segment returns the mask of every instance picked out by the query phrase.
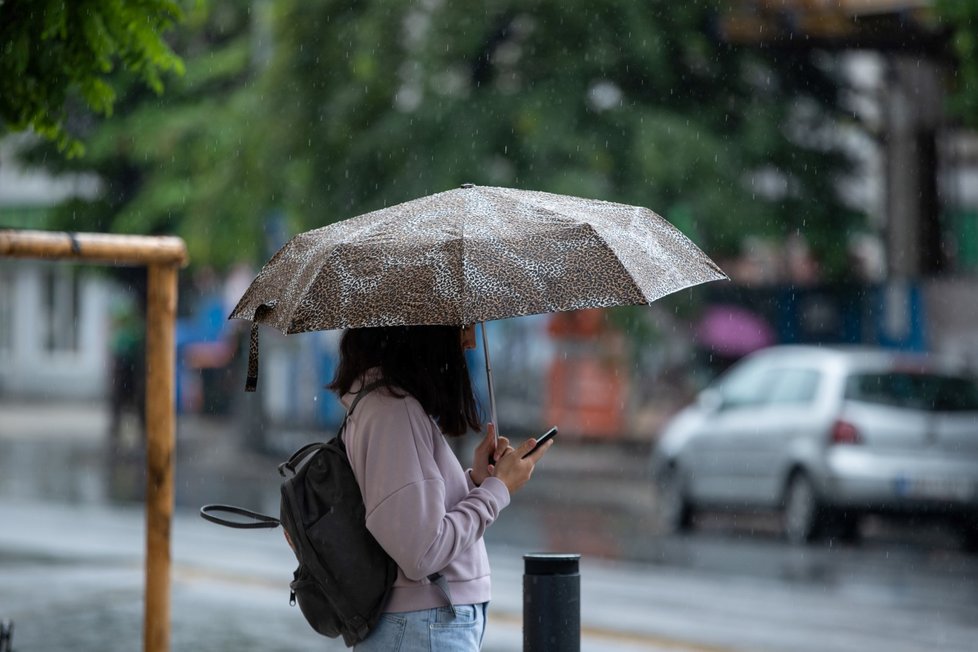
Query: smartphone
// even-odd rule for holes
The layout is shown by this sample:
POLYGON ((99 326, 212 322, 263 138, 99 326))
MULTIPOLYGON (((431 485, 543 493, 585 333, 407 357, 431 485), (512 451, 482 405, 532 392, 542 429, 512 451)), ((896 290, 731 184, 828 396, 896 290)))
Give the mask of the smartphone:
POLYGON ((557 426, 554 426, 543 435, 537 439, 536 444, 533 449, 523 456, 523 460, 527 457, 532 454, 544 444, 551 439, 557 435, 558 431, 557 426))

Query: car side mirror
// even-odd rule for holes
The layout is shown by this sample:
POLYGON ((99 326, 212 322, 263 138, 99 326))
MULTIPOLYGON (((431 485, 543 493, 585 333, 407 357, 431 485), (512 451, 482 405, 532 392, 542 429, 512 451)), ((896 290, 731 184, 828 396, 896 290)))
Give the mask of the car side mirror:
POLYGON ((720 392, 715 389, 705 389, 697 397, 697 406, 704 412, 710 414, 720 411, 723 407, 723 398, 720 392))

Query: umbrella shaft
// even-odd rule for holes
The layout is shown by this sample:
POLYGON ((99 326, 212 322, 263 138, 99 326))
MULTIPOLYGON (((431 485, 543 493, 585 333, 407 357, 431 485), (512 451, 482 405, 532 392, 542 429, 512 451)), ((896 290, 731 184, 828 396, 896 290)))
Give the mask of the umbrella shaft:
POLYGON ((487 386, 489 395, 490 407, 490 415, 491 423, 495 424, 496 430, 495 437, 498 442, 498 429, 499 425, 497 419, 496 407, 489 351, 486 322, 481 323, 482 340, 485 359, 487 378, 487 386))

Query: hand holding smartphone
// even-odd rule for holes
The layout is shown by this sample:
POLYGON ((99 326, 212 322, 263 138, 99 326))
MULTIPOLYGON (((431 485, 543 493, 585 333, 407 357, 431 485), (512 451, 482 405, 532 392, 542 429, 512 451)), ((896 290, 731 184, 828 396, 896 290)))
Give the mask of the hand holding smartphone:
POLYGON ((534 448, 522 457, 523 460, 535 452, 545 443, 556 436, 558 432, 557 426, 554 426, 540 437, 537 440, 534 448))

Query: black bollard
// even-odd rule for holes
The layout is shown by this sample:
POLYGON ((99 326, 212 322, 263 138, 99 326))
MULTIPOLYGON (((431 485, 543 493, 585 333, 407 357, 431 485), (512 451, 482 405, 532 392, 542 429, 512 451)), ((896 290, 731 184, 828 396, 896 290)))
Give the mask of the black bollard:
POLYGON ((0 621, 0 652, 13 652, 13 645, 12 641, 13 633, 13 621, 0 621))
POLYGON ((580 595, 579 554, 528 554, 523 556, 525 565, 523 603, 523 652, 580 652, 580 595))

